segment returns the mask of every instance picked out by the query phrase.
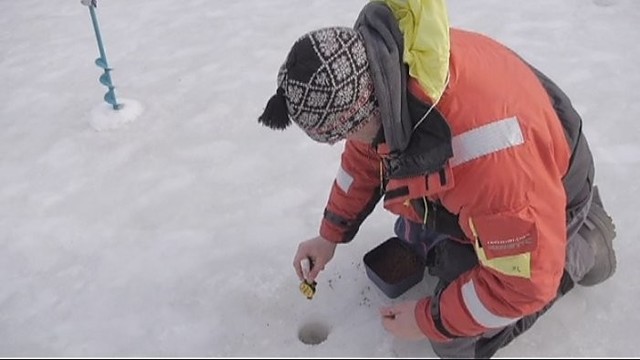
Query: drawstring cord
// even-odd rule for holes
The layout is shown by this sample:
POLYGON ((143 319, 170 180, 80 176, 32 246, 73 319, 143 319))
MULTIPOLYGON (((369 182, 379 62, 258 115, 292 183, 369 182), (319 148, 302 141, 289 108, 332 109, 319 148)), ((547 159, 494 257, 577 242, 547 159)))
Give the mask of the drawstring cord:
MULTIPOLYGON (((447 75, 444 86, 444 89, 433 104, 430 107, 413 128, 414 132, 420 124, 425 120, 430 113, 437 105, 447 89, 450 81, 450 72, 447 72, 447 75)), ((382 159, 380 162, 380 194, 384 194, 384 173, 382 159)), ((423 227, 426 227, 428 214, 428 205, 426 197, 423 197, 424 206, 425 208, 423 220, 423 227)))
POLYGON ((435 107, 437 105, 444 94, 449 83, 450 77, 450 72, 447 72, 447 77, 444 85, 444 89, 437 99, 436 100, 427 111, 416 124, 413 128, 414 132, 420 124, 425 120, 430 113, 435 107))
POLYGON ((428 211, 428 205, 426 197, 423 197, 424 207, 425 208, 424 213, 423 224, 423 228, 425 228, 427 223, 428 211))

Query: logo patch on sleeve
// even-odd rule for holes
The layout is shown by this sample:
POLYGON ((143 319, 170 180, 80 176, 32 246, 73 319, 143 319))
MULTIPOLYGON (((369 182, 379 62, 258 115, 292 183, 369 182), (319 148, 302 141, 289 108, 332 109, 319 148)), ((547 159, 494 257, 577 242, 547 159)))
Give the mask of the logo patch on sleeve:
POLYGON ((469 218, 469 227, 475 239, 474 248, 480 263, 484 266, 506 275, 525 278, 531 278, 531 252, 537 247, 537 230, 534 222, 525 219, 526 209, 517 214, 507 213, 469 218))
POLYGON ((472 220, 476 231, 477 239, 488 259, 517 255, 531 252, 537 248, 537 230, 534 222, 522 217, 524 210, 518 214, 506 213, 477 217, 472 220))

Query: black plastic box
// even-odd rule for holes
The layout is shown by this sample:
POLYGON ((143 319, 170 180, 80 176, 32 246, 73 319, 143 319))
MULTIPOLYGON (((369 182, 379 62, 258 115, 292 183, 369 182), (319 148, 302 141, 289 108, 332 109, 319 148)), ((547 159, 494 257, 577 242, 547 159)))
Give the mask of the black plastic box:
POLYGON ((426 264, 407 244, 397 237, 392 237, 371 250, 364 255, 363 259, 366 269, 367 277, 390 298, 396 298, 418 283, 423 280, 426 264))

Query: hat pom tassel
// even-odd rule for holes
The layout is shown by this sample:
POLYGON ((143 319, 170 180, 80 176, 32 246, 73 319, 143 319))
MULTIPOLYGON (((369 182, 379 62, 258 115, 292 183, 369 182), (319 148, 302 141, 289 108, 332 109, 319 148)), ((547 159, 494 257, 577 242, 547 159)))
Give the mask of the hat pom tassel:
POLYGON ((286 99, 284 95, 284 91, 282 88, 278 88, 276 94, 271 97, 267 104, 263 114, 259 117, 258 121, 269 128, 279 130, 283 130, 288 127, 291 123, 287 110, 286 99))

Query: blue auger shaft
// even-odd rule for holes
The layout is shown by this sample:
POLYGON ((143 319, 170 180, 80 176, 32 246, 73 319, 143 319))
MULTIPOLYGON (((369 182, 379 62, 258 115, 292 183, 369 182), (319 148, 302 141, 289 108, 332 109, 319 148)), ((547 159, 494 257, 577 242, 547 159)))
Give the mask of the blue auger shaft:
POLYGON ((101 57, 104 61, 106 65, 107 64, 107 60, 106 55, 104 48, 97 18, 95 11, 95 9, 93 6, 89 6, 90 15, 92 20, 93 25, 97 41, 100 54, 101 57))
POLYGON ((104 69, 104 74, 100 78, 100 82, 104 85, 108 87, 108 92, 105 94, 104 99, 107 103, 111 104, 114 110, 120 109, 123 106, 117 102, 115 94, 115 87, 113 86, 110 74, 111 69, 108 65, 108 63, 102 40, 101 34, 96 14, 94 5, 88 5, 89 9, 99 49, 100 58, 96 60, 96 65, 104 69))

